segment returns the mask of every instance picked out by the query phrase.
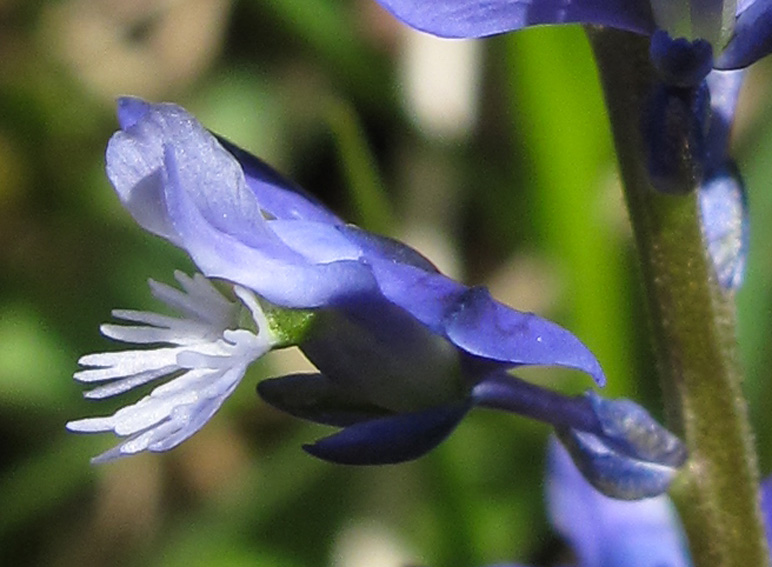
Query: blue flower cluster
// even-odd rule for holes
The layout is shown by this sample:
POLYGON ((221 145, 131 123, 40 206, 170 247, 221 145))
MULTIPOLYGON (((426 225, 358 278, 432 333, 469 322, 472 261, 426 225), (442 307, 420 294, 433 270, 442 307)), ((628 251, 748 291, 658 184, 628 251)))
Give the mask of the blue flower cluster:
POLYGON ((485 288, 470 288, 443 275, 419 253, 401 243, 346 224, 306 193, 259 160, 209 132, 181 107, 126 98, 119 100, 118 115, 121 128, 108 143, 107 174, 124 206, 142 227, 185 250, 203 273, 192 277, 176 274, 181 290, 151 281, 154 295, 179 313, 179 318, 122 309, 113 316, 130 324, 102 326, 102 332, 113 339, 150 348, 87 355, 79 362, 85 367, 74 378, 99 385, 85 394, 92 398, 106 398, 148 383, 159 383, 147 397, 109 416, 69 422, 68 429, 84 432, 111 431, 128 439, 96 459, 100 462, 143 451, 167 451, 200 429, 238 385, 250 363, 275 348, 297 345, 320 372, 269 379, 257 386, 262 398, 277 408, 301 418, 337 427, 341 430, 305 448, 321 459, 348 464, 394 463, 419 457, 442 441, 473 406, 516 412, 554 425, 585 474, 604 492, 629 500, 663 492, 686 457, 682 444, 633 402, 604 400, 593 393, 571 398, 510 376, 509 370, 524 365, 562 366, 586 372, 601 386, 606 379, 595 356, 569 331, 532 313, 519 312, 494 300, 485 288))

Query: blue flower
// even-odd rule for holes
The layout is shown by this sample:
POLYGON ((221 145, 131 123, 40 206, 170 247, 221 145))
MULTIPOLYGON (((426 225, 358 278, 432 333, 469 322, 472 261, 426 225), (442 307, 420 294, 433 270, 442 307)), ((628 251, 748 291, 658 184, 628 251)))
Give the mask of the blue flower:
MULTIPOLYGON (((106 156, 108 176, 124 206, 142 227, 187 251, 203 275, 175 274, 182 290, 151 282, 154 295, 180 314, 180 318, 120 309, 112 314, 130 325, 103 325, 102 334, 123 342, 155 347, 83 356, 76 380, 101 384, 85 396, 93 398, 112 396, 150 382, 164 381, 142 400, 109 416, 69 422, 69 430, 86 432, 109 431, 129 438, 96 459, 102 461, 147 450, 164 451, 176 446, 201 428, 240 382, 249 364, 273 348, 297 345, 320 372, 264 380, 257 389, 267 402, 298 417, 343 428, 305 449, 329 461, 356 464, 392 463, 419 457, 444 439, 473 405, 495 407, 541 419, 567 432, 576 429, 613 446, 612 454, 638 462, 660 461, 655 470, 668 470, 640 489, 661 491, 685 457, 681 443, 647 417, 633 421, 610 411, 628 402, 605 402, 596 397, 567 397, 511 377, 506 371, 522 365, 552 365, 582 370, 602 386, 605 379, 597 359, 572 333, 534 314, 519 312, 494 300, 484 288, 465 286, 442 275, 420 254, 403 244, 348 225, 259 160, 207 131, 184 109, 170 104, 155 105, 126 97, 118 102, 121 128, 110 140, 106 156), (635 435, 647 430, 646 445, 662 449, 652 456, 635 435)), ((576 453, 593 467, 592 452, 583 447, 576 453)))
MULTIPOLYGON (((570 544, 579 567, 690 567, 692 563, 683 528, 670 499, 665 494, 649 499, 636 502, 624 502, 607 497, 597 491, 582 477, 564 449, 554 441, 549 448, 547 479, 547 502, 550 522, 570 544)), ((770 530, 772 523, 772 476, 763 482, 761 488, 761 502, 768 541, 772 541, 770 530)), ((524 567, 516 564, 501 564, 496 567, 524 567)))
POLYGON ((712 48, 716 67, 722 69, 744 68, 772 51, 772 3, 768 0, 740 0, 736 2, 715 0, 570 0, 563 1, 545 0, 440 0, 429 2, 418 0, 377 0, 399 19, 413 27, 439 36, 461 38, 480 37, 542 24, 580 23, 609 27, 651 36, 658 30, 663 30, 673 37, 682 37, 705 40, 712 48))
MULTIPOLYGON (((547 500, 549 516, 552 524, 570 544, 579 567, 655 567, 659 566, 676 567, 689 567, 691 563, 684 533, 672 504, 666 494, 636 502, 625 502, 609 498, 595 490, 581 475, 564 449, 554 441, 549 450, 547 478, 547 500)), ((515 563, 497 567, 518 567, 515 563)))

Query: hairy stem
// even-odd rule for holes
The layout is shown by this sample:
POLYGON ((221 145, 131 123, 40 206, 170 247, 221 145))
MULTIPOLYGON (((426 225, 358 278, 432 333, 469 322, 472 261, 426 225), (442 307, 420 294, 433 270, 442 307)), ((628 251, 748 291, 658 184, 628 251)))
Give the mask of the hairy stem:
POLYGON ((769 565, 758 501, 758 474, 745 400, 742 394, 735 333, 734 296, 720 289, 704 245, 693 180, 684 178, 680 196, 657 193, 650 184, 640 124, 643 106, 655 79, 649 62, 647 38, 613 30, 588 27, 588 34, 596 57, 615 142, 625 194, 639 254, 642 276, 651 320, 650 325, 669 427, 684 439, 691 457, 670 492, 686 528, 695 567, 760 567, 769 565))

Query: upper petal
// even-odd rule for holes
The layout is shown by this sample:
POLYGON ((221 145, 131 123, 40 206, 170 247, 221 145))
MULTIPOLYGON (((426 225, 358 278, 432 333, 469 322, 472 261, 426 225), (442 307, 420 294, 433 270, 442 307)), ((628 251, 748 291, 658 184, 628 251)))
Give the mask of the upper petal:
MULTIPOLYGON (((257 191, 247 184, 241 164, 183 108, 169 104, 150 105, 136 99, 122 99, 118 110, 126 130, 112 136, 107 151, 107 173, 121 200, 141 226, 185 249, 207 276, 224 278, 252 289, 269 300, 286 307, 310 308, 325 304, 348 294, 357 294, 376 289, 370 270, 357 261, 358 250, 335 230, 335 217, 310 201, 301 206, 305 196, 291 191, 278 175, 265 168, 260 179, 264 188, 274 183, 276 191, 257 191), (289 225, 279 219, 273 229, 267 220, 279 217, 263 207, 261 195, 270 203, 280 202, 275 211, 281 216, 293 209, 309 219, 308 223, 289 225)), ((259 169, 259 163, 249 161, 252 173, 259 169)))
POLYGON ((689 567, 691 563, 684 543, 685 539, 671 502, 665 495, 641 501, 627 502, 608 498, 597 491, 582 477, 563 448, 553 441, 549 455, 548 504, 550 517, 555 527, 570 541, 582 567, 650 567, 654 565, 666 565, 670 567, 689 567))
POLYGON ((283 220, 301 220, 339 225, 344 223, 314 197, 287 179, 261 160, 222 138, 218 137, 219 141, 225 149, 237 159, 243 171, 247 185, 253 192, 257 198, 264 212, 270 217, 283 220))
MULTIPOLYGON (((228 218, 236 218, 242 213, 236 209, 232 217, 228 209, 223 209, 224 222, 213 223, 205 214, 213 210, 213 206, 201 206, 200 198, 196 201, 189 188, 197 180, 193 178, 184 179, 185 169, 177 167, 177 149, 170 146, 167 155, 167 171, 169 179, 165 194, 169 214, 182 247, 189 253, 194 261, 207 276, 224 278, 253 290, 270 301, 289 308, 312 308, 331 303, 349 295, 368 293, 375 289, 375 283, 368 268, 351 257, 349 248, 341 253, 341 260, 317 263, 296 251, 265 226, 259 225, 263 238, 241 232, 237 220, 233 229, 224 221, 228 218)), ((316 227, 323 231, 331 230, 329 226, 316 223, 316 227)), ((238 201, 226 199, 219 204, 230 202, 238 209, 238 201)), ((325 250, 326 259, 331 261, 330 250, 325 250)), ((214 189, 220 192, 227 192, 229 187, 214 189)), ((183 154, 182 159, 190 159, 189 154, 183 154)), ((307 232, 302 238, 310 238, 307 232)), ((320 234, 320 240, 324 240, 324 234, 320 234)))
POLYGON ((480 37, 510 31, 537 24, 583 23, 608 26, 640 33, 651 33, 654 28, 653 18, 648 0, 441 0, 429 2, 422 0, 377 0, 388 10, 405 23, 420 30, 440 36, 460 38, 480 37))

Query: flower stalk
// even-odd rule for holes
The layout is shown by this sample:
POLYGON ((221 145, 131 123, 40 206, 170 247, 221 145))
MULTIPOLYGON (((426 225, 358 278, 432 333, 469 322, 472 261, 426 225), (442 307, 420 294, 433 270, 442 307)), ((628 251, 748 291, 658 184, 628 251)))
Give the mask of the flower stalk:
POLYGON ((758 472, 745 400, 742 394, 735 330, 734 293, 721 290, 705 246, 695 188, 699 180, 681 178, 682 190, 675 194, 664 194, 653 189, 646 163, 646 151, 640 123, 644 105, 656 79, 649 57, 649 43, 647 38, 615 30, 589 27, 588 34, 597 61, 612 128, 627 203, 640 258, 641 270, 650 316, 650 324, 669 428, 685 440, 690 459, 670 491, 687 531, 694 563, 697 567, 745 567, 769 565, 758 501, 758 472))

